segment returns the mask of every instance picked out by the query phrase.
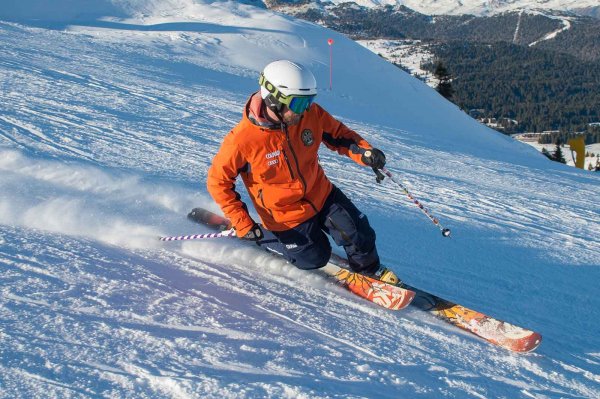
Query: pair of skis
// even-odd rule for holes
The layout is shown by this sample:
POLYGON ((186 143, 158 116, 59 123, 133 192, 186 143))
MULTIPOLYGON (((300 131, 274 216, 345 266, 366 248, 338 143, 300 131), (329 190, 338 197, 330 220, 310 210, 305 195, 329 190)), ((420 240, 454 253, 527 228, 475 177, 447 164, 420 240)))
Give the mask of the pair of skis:
MULTIPOLYGON (((391 285, 349 270, 347 260, 333 254, 327 265, 321 269, 330 276, 353 293, 378 305, 391 310, 400 310, 412 305, 448 323, 474 334, 483 339, 493 344, 515 352, 523 353, 535 350, 541 342, 542 337, 539 333, 499 320, 479 312, 451 302, 429 293, 402 283, 398 286, 391 285)), ((226 230, 230 224, 228 220, 223 217, 201 208, 195 208, 189 213, 188 218, 193 221, 207 226, 215 230, 226 230)))

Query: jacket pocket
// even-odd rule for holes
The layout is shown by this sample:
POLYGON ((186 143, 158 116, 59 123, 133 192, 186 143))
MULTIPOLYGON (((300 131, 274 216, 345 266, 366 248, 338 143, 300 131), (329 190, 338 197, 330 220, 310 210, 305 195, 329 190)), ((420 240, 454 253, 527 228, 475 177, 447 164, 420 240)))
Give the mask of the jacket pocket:
POLYGON ((304 193, 302 184, 298 181, 294 181, 292 182, 282 183, 264 184, 261 190, 259 190, 261 203, 265 208, 273 210, 283 210, 288 206, 297 203, 302 200, 304 193))

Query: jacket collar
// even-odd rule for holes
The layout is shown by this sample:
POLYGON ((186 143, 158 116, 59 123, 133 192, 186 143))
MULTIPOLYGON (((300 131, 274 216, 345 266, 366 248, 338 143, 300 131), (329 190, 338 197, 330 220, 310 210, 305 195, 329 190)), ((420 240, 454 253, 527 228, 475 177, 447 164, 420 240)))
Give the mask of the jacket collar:
POLYGON ((261 96, 260 91, 251 95, 246 105, 244 115, 253 124, 267 129, 278 130, 281 128, 281 123, 272 121, 266 117, 265 104, 261 96))

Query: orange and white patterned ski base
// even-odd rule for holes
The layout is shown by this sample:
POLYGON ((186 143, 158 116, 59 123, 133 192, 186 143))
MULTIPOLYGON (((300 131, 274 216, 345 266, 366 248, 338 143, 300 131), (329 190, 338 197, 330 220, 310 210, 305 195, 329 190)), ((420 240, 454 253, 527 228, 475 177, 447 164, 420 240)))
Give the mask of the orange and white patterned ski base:
POLYGON ((387 309, 395 310, 399 310, 408 306, 415 296, 415 292, 407 289, 391 285, 369 277, 345 269, 331 263, 329 263, 321 269, 327 274, 335 278, 351 292, 387 309))

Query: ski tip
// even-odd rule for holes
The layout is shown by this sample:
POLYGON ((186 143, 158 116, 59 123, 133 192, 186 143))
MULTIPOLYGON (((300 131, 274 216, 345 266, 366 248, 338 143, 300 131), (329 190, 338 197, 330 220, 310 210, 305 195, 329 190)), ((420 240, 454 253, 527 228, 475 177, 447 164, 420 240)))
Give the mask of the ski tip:
POLYGON ((539 347, 542 341, 542 337, 539 333, 533 332, 530 336, 511 342, 507 348, 515 352, 520 353, 528 353, 532 352, 539 347))
POLYGON ((532 331, 521 329, 520 337, 512 337, 508 335, 501 334, 494 336, 487 336, 480 334, 482 333, 473 332, 489 342, 505 349, 519 354, 523 354, 533 352, 541 344, 542 336, 538 333, 532 331))
POLYGON ((206 217, 206 213, 209 212, 202 208, 194 208, 188 213, 187 218, 189 219, 198 222, 203 222, 206 217))
POLYGON ((228 230, 232 227, 230 221, 223 217, 203 208, 198 207, 194 208, 188 213, 187 218, 192 221, 201 224, 211 226, 219 230, 228 230))

